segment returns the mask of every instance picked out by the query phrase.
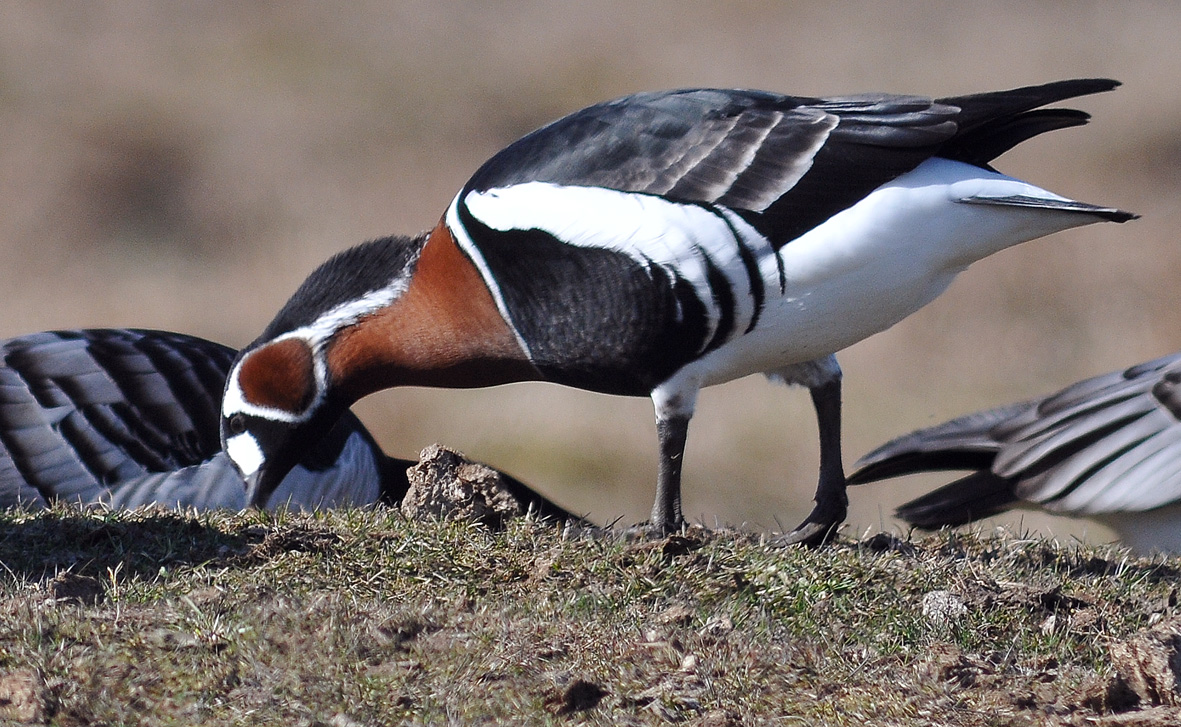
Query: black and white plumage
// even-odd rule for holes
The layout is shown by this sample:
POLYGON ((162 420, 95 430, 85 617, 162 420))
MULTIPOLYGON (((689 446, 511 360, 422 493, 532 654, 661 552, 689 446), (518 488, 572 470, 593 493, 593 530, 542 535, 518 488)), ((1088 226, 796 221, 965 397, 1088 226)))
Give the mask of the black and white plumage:
POLYGON ((538 379, 613 394, 651 396, 656 409, 660 464, 651 525, 662 532, 681 526, 680 467, 687 431, 699 388, 756 373, 810 388, 820 424, 821 471, 814 512, 786 540, 820 542, 844 519, 847 504, 840 448, 840 369, 832 354, 901 320, 939 295, 968 264, 1009 246, 1070 227, 1134 217, 1127 212, 1075 202, 997 173, 988 166, 994 157, 1038 133, 1086 123, 1082 111, 1039 108, 1060 100, 1113 89, 1115 81, 1089 79, 941 100, 887 94, 808 99, 758 91, 700 89, 638 94, 581 110, 529 134, 488 160, 459 192, 434 230, 415 238, 385 238, 340 254, 314 272, 235 365, 227 382, 222 429, 224 446, 252 485, 252 499, 264 499, 297 453, 355 399, 382 388, 403 385, 465 387, 538 379))
POLYGON ((1145 363, 1078 382, 1052 395, 968 415, 891 440, 861 459, 849 482, 863 483, 926 471, 967 470, 971 474, 898 507, 897 515, 923 530, 959 525, 1017 508, 1040 508, 1052 513, 1094 519, 1114 529, 1123 541, 1139 550, 1181 551, 1181 352, 1145 363))
MULTIPOLYGON (((119 329, 89 329, 39 333, 0 341, 0 507, 37 507, 60 501, 125 508, 153 503, 173 507, 241 509, 247 505, 243 479, 220 447, 218 428, 220 403, 225 377, 236 353, 233 349, 196 337, 158 331, 119 329)), ((387 458, 358 420, 350 414, 304 455, 266 504, 306 509, 398 501, 406 489, 405 463, 387 458)))

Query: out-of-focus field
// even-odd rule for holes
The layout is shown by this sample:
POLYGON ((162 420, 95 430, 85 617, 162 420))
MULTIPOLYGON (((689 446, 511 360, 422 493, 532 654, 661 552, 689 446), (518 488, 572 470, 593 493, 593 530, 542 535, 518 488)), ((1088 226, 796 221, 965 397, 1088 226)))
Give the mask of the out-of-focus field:
MULTIPOLYGON (((252 340, 311 268, 335 251, 374 236, 431 227, 464 180, 491 153, 541 123, 593 102, 638 90, 701 85, 751 87, 814 95, 877 90, 945 96, 1082 76, 1113 76, 1127 85, 1113 93, 1077 102, 1096 117, 1090 126, 1040 137, 1000 159, 1000 169, 1074 198, 1136 210, 1143 220, 1067 232, 1011 250, 974 266, 938 301, 907 321, 846 351, 846 464, 890 436, 974 409, 1048 392, 1075 380, 1181 348, 1181 243, 1181 4, 1173 2, 828 3, 824 2, 532 2, 172 3, 160 2, 4 3, 0 14, 0 336, 81 325, 157 327, 198 334, 238 346, 252 340)), ((442 441, 518 475, 563 504, 600 520, 644 518, 654 493, 655 445, 650 404, 537 385, 464 392, 393 390, 362 402, 357 410, 392 454, 411 455, 430 442, 442 441)), ((809 509, 817 461, 815 425, 807 395, 751 379, 705 391, 691 432, 686 467, 686 514, 693 519, 771 528, 794 525, 809 509)), ((938 477, 854 489, 850 529, 894 527, 893 506, 939 481, 938 477)), ((1077 526, 1026 515, 1023 524, 1060 535, 1084 532, 1077 526)))

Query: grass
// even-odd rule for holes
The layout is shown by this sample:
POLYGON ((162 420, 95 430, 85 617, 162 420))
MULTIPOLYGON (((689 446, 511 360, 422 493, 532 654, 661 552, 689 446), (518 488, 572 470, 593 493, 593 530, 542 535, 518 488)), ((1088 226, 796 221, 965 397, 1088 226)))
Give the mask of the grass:
POLYGON ((348 726, 378 724, 828 724, 921 725, 1091 724, 1094 720, 1177 719, 1170 695, 1136 694, 1136 675, 1113 667, 1112 644, 1139 645, 1143 628, 1168 623, 1175 609, 1177 562, 1004 535, 942 534, 915 543, 883 535, 817 550, 771 548, 753 534, 695 529, 663 540, 631 542, 619 537, 586 537, 528 521, 514 521, 501 533, 465 523, 410 521, 384 508, 312 515, 99 513, 60 508, 42 514, 0 514, 0 582, 0 716, 19 722, 62 725, 273 724, 348 726))

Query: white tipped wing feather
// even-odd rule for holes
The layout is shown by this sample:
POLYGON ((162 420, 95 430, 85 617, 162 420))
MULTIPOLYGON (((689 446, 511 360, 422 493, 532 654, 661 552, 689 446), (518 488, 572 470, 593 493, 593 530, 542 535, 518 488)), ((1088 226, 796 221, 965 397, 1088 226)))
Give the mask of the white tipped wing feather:
POLYGON ((1057 513, 1103 519, 1110 515, 1131 526, 1136 521, 1128 514, 1181 504, 1181 390, 1181 357, 1180 353, 1083 381, 1050 396, 963 417, 895 439, 860 459, 850 482, 867 482, 921 471, 968 470, 976 473, 899 507, 900 516, 924 527, 961 523, 1011 507, 1035 505, 1057 513), (995 496, 1008 503, 1003 507, 984 508, 974 513, 967 510, 982 485, 992 488, 995 496))

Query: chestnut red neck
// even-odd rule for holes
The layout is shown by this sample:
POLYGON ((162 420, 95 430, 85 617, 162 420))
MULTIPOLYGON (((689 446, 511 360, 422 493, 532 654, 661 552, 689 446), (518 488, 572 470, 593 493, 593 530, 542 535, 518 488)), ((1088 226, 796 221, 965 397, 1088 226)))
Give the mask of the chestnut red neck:
POLYGON ((441 222, 430 232, 405 291, 392 303, 335 334, 325 347, 326 367, 334 389, 352 400, 391 386, 409 385, 454 388, 480 387, 541 378, 519 343, 516 333, 502 315, 478 271, 456 244, 446 225, 441 222))

